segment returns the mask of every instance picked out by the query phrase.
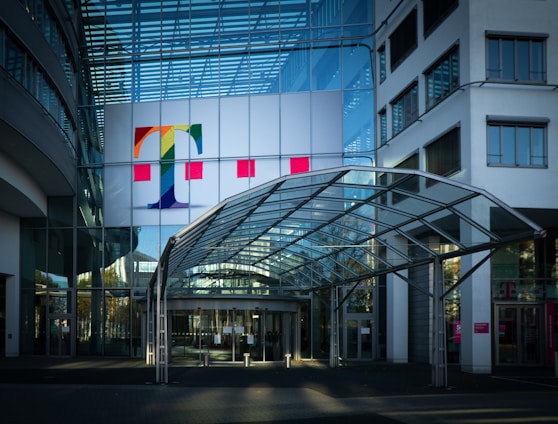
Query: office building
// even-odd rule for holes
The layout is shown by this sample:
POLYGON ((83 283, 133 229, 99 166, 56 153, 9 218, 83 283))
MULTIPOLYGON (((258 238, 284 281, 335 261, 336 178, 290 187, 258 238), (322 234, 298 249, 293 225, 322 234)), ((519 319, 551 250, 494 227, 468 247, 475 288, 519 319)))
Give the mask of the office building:
MULTIPOLYGON (((525 21, 515 26, 516 11, 498 21, 487 17, 501 2, 279 0, 270 2, 138 0, 134 1, 6 0, 0 6, 0 129, 3 140, 0 150, 0 226, 4 243, 0 249, 3 355, 92 356, 136 357, 162 363, 160 354, 173 361, 241 361, 247 352, 254 361, 280 361, 289 353, 296 359, 367 360, 440 362, 431 349, 442 340, 444 359, 460 361, 466 371, 483 372, 504 361, 547 365, 551 331, 543 331, 555 301, 552 177, 552 88, 551 27, 525 21), (447 284, 460 283, 445 298, 447 325, 437 338, 429 298, 416 294, 433 290, 433 263, 445 265, 447 284), (485 66, 492 52, 506 64, 510 39, 513 51, 530 56, 526 83, 520 66, 517 78, 485 66), (512 353, 503 346, 526 333, 537 339, 512 353), (509 159, 508 133, 517 134, 517 153, 509 159), (476 269, 467 280, 458 281, 467 269, 476 269), (524 330, 509 335, 507 325, 524 330), (477 265, 491 248, 492 258, 477 265), (550 195, 539 197, 532 186, 550 195), (454 234, 456 220, 464 227, 454 234), (428 221, 429 234, 420 233, 428 221)), ((550 17, 553 4, 515 0, 519 8, 536 3, 530 12, 550 17)))
MULTIPOLYGON (((546 229, 546 238, 496 249, 490 258, 463 283, 455 294, 460 299, 452 306, 448 305, 448 359, 460 362, 463 369, 486 372, 494 365, 519 364, 551 364, 556 330, 556 219, 558 215, 558 198, 553 187, 558 171, 558 152, 552 140, 557 136, 558 94, 556 90, 558 63, 554 54, 555 30, 551 17, 558 12, 558 3, 550 1, 497 0, 397 1, 375 0, 376 122, 377 165, 387 167, 419 169, 479 187, 493 194, 546 229), (480 323, 490 323, 486 334, 480 323)), ((399 324, 409 331, 409 350, 402 349, 402 356, 409 355, 408 360, 427 359, 428 352, 417 341, 425 336, 413 313, 413 289, 409 294, 409 320, 399 324)), ((446 267, 446 274, 462 275, 486 255, 477 254, 446 267)), ((420 270, 409 270, 408 277, 414 281, 420 270)))

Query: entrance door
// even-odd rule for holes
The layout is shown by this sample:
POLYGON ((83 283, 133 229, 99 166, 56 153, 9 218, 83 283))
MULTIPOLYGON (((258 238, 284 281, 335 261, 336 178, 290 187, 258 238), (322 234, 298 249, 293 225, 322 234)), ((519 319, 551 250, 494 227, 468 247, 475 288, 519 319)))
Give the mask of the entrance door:
POLYGON ((496 326, 497 330, 496 335, 496 363, 499 365, 509 364, 536 365, 541 365, 543 360, 543 309, 541 305, 496 305, 496 326))
POLYGON ((365 319, 348 319, 346 322, 345 329, 344 346, 346 354, 346 359, 373 359, 373 321, 365 319))
POLYGON ((62 356, 71 355, 70 323, 70 319, 58 318, 49 319, 49 355, 62 356))
POLYGON ((245 310, 234 309, 224 309, 171 311, 170 328, 172 336, 172 357, 176 359, 195 361, 202 361, 205 355, 209 355, 209 361, 244 361, 244 353, 249 353, 252 361, 279 361, 283 359, 283 350, 285 341, 291 337, 291 333, 287 327, 283 334, 283 318, 287 312, 266 311, 249 309, 245 310))
POLYGON ((48 306, 46 318, 48 324, 46 338, 48 354, 56 356, 60 355, 64 356, 72 354, 72 334, 71 293, 68 289, 53 289, 47 291, 47 302, 48 306))

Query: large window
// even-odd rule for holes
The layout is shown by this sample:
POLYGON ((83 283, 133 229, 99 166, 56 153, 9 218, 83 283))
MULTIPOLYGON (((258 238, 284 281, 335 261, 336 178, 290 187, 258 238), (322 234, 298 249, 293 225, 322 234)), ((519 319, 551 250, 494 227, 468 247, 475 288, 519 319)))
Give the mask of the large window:
POLYGON ((488 156, 487 154, 488 165, 495 166, 540 167, 545 167, 547 164, 546 149, 546 122, 536 123, 520 123, 500 122, 494 121, 488 123, 488 156))
MULTIPOLYGON (((409 178, 406 176, 398 176, 398 174, 394 174, 394 181, 404 177, 405 181, 399 184, 399 188, 405 191, 414 193, 418 193, 420 190, 420 178, 416 177, 409 178)), ((419 155, 417 151, 411 155, 398 164, 393 167, 399 169, 410 169, 417 170, 420 168, 419 155)), ((392 198, 394 203, 407 198, 407 194, 401 194, 393 193, 392 198)))
POLYGON ((410 156, 398 164, 394 166, 394 168, 399 169, 409 169, 418 170, 419 168, 419 153, 415 153, 410 156))
POLYGON ((380 129, 380 141, 381 145, 385 144, 387 141, 387 117, 386 110, 387 109, 383 108, 382 109, 379 113, 380 129))
POLYGON ((392 102, 392 132, 394 136, 396 135, 406 128, 412 123, 418 119, 418 87, 416 82, 415 82, 392 102))
POLYGON ((417 46, 417 10, 415 8, 400 24, 389 37, 390 41, 390 61, 391 71, 395 70, 405 59, 408 56, 414 51, 417 46))
POLYGON ((425 38, 435 30, 446 17, 450 15, 452 11, 457 8, 459 1, 457 0, 423 0, 423 18, 424 36, 425 38))
POLYGON ((386 78, 386 55, 385 44, 384 44, 378 48, 378 54, 379 76, 379 80, 381 84, 386 78))
POLYGON ((426 152, 426 171, 443 176, 448 176, 460 170, 461 166, 460 153, 460 127, 456 126, 436 140, 431 143, 425 148, 426 152))
POLYGON ((425 73, 426 85, 426 108, 429 109, 454 92, 459 86, 459 59, 458 46, 453 48, 438 61, 425 73))
POLYGON ((487 78, 491 80, 499 80, 523 82, 527 81, 542 82, 546 79, 545 62, 545 41, 544 37, 523 37, 511 36, 489 35, 487 39, 487 78))
POLYGON ((25 63, 25 54, 22 48, 15 42, 10 37, 6 37, 5 44, 5 55, 3 63, 8 73, 17 81, 22 84, 25 84, 25 75, 24 71, 25 63))

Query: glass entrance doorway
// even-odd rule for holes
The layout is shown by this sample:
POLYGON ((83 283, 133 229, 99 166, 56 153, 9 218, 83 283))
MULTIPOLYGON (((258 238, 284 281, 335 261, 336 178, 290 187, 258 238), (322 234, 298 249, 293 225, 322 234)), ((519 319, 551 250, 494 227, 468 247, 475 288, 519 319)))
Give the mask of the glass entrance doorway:
POLYGON ((48 355, 57 356, 67 356, 72 354, 72 336, 71 294, 70 290, 62 289, 47 290, 47 297, 46 302, 48 306, 47 310, 46 321, 48 326, 46 331, 47 351, 48 355))
POLYGON ((278 361, 283 359, 285 344, 290 344, 291 331, 283 322, 288 312, 280 312, 257 310, 240 310, 234 309, 191 310, 172 311, 170 318, 170 332, 172 336, 172 360, 202 361, 207 354, 210 361, 244 361, 244 353, 249 353, 252 360, 257 361, 278 361))
POLYGON ((535 365, 541 365, 543 360, 543 309, 541 305, 496 305, 496 363, 498 365, 512 364, 535 365))
POLYGON ((345 322, 344 352, 346 352, 345 359, 374 359, 373 345, 373 321, 368 319, 347 319, 345 322))
POLYGON ((71 355, 70 330, 70 319, 56 318, 54 319, 49 319, 49 355, 61 356, 71 355))

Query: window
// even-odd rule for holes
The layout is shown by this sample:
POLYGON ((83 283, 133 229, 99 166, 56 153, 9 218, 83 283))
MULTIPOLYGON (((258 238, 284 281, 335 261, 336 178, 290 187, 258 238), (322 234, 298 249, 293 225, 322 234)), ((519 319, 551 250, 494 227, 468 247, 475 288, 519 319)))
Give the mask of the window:
POLYGON ((425 38, 435 30, 441 23, 448 16, 456 9, 459 3, 458 0, 423 0, 423 18, 424 36, 425 38))
POLYGON ((489 122, 488 127, 488 153, 487 158, 489 166, 543 167, 547 166, 546 149, 546 122, 534 123, 489 122))
POLYGON ((398 164, 394 166, 394 168, 399 169, 409 169, 418 170, 419 168, 419 153, 415 153, 410 156, 398 164))
POLYGON ((387 141, 387 120, 386 109, 384 108, 379 112, 380 132, 380 141, 381 145, 384 145, 387 141))
POLYGON ((418 90, 416 82, 413 85, 392 102, 392 132, 394 136, 396 135, 406 128, 412 123, 418 119, 418 90))
POLYGON ((520 82, 529 81, 543 82, 546 78, 545 65, 545 41, 544 37, 520 37, 489 35, 487 39, 487 78, 491 80, 520 81, 520 82))
POLYGON ((386 78, 386 57, 385 44, 378 48, 379 62, 379 78, 381 84, 386 78))
POLYGON ((10 37, 6 37, 5 44, 6 42, 5 50, 5 54, 4 65, 8 73, 17 81, 22 84, 25 84, 25 76, 24 72, 25 64, 25 55, 23 49, 15 42, 10 37))
POLYGON ((428 172, 443 176, 448 176, 455 173, 461 169, 460 152, 460 126, 455 127, 430 144, 425 148, 426 154, 426 170, 428 172))
POLYGON ((459 59, 458 48, 456 45, 450 52, 446 54, 432 67, 425 73, 426 87, 426 108, 430 109, 452 93, 459 87, 459 59))
MULTIPOLYGON (((405 191, 413 193, 418 193, 420 190, 420 178, 416 177, 410 177, 406 176, 404 177, 398 174, 393 174, 394 182, 404 178, 404 181, 399 184, 398 188, 405 191)), ((396 169, 408 169, 419 170, 419 153, 413 153, 413 154, 398 164, 393 167, 396 169)), ((402 195, 394 192, 392 195, 392 199, 394 204, 406 199, 407 195, 402 195)))
POLYGON ((417 46, 417 12, 415 8, 400 24, 389 37, 390 41, 390 61, 391 71, 395 70, 415 49, 417 46))

